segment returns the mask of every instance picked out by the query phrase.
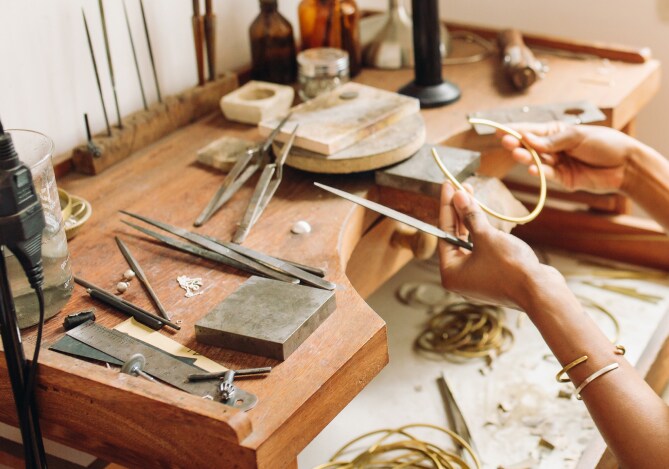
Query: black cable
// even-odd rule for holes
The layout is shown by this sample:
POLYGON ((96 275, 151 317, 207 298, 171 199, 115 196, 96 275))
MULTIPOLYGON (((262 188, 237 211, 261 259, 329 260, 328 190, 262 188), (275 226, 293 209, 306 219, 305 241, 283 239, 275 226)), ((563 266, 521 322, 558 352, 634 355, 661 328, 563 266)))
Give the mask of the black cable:
POLYGON ((32 361, 27 376, 25 387, 25 398, 24 405, 28 405, 33 396, 35 384, 35 380, 38 363, 38 359, 41 346, 42 337, 45 314, 44 292, 41 286, 36 286, 35 291, 39 306, 39 319, 34 351, 32 361))

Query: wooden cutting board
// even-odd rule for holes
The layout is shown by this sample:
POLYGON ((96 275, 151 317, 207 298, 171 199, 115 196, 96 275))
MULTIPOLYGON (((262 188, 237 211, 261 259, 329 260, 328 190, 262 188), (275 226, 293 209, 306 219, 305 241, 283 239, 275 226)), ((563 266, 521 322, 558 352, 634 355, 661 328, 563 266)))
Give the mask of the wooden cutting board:
MULTIPOLYGON (((324 155, 299 148, 293 147, 286 161, 286 165, 309 172, 333 174, 346 174, 377 169, 403 161, 416 153, 424 145, 426 135, 424 122, 421 114, 412 114, 378 132, 367 137, 357 143, 331 155, 324 155)), ((275 143, 274 148, 275 154, 279 154, 282 143, 275 143)))
MULTIPOLYGON (((286 122, 276 140, 285 143, 296 124, 300 126, 293 146, 324 155, 332 155, 393 124, 405 117, 419 112, 420 108, 418 99, 356 83, 350 82, 327 93, 292 108, 292 117, 286 122)), ((266 136, 276 127, 283 116, 260 122, 259 127, 261 135, 266 136)))

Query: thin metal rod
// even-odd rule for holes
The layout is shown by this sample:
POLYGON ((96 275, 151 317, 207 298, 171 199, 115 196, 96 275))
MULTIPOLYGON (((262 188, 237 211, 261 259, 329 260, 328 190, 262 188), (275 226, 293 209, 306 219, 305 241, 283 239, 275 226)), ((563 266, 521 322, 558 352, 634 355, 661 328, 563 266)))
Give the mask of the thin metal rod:
MULTIPOLYGON (((95 297, 118 309, 131 315, 141 322, 141 319, 148 320, 159 328, 161 323, 179 331, 182 327, 170 321, 153 314, 130 302, 118 297, 97 286, 78 277, 74 277, 75 282, 90 291, 87 293, 95 292, 91 296, 95 297)), ((149 325, 145 322, 142 323, 149 325)))
POLYGON ((151 68, 153 71, 153 80, 156 85, 156 93, 158 96, 158 102, 161 103, 163 102, 163 98, 160 94, 160 87, 158 84, 158 75, 156 72, 156 63, 153 57, 153 50, 151 47, 151 38, 149 35, 149 28, 146 23, 146 15, 144 12, 144 0, 139 0, 139 8, 142 13, 142 23, 144 23, 144 34, 146 37, 146 45, 149 50, 149 57, 151 60, 151 68))
POLYGON ((144 108, 146 110, 148 110, 148 106, 143 85, 137 55, 132 33, 128 14, 125 0, 123 0, 123 7, 125 19, 126 24, 129 36, 130 43, 136 70, 144 108))
POLYGON ((98 0, 103 34, 108 65, 114 98, 116 114, 117 114, 117 125, 119 128, 123 128, 117 94, 114 73, 107 30, 104 9, 102 0, 98 0))
POLYGON ((146 39, 149 54, 151 63, 154 80, 157 94, 157 98, 160 103, 162 103, 162 99, 158 80, 152 48, 151 43, 149 32, 146 20, 145 12, 143 4, 143 0, 139 0, 140 8, 146 39))
POLYGON ((143 270, 124 242, 117 236, 115 239, 120 250, 126 260, 135 273, 138 279, 145 288, 163 317, 168 320, 171 319, 148 280, 143 270))
POLYGON ((87 148, 95 158, 101 156, 101 152, 99 148, 95 144, 92 139, 92 137, 89 122, 87 113, 84 113, 85 128, 86 132, 87 140, 87 148))
POLYGON ((107 131, 108 135, 111 136, 111 129, 105 104, 101 85, 100 78, 94 51, 90 35, 89 29, 84 10, 82 9, 82 13, 85 30, 89 49, 92 61, 97 85, 107 131))

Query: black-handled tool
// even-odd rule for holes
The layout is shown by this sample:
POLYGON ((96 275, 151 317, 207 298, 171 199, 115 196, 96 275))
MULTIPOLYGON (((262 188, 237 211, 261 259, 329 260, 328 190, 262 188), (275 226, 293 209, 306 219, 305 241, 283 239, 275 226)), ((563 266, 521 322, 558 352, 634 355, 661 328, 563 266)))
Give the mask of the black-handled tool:
POLYGON ((64 318, 63 324, 63 328, 68 331, 90 320, 95 321, 96 318, 94 313, 94 309, 89 309, 91 310, 86 310, 75 313, 70 314, 64 318))

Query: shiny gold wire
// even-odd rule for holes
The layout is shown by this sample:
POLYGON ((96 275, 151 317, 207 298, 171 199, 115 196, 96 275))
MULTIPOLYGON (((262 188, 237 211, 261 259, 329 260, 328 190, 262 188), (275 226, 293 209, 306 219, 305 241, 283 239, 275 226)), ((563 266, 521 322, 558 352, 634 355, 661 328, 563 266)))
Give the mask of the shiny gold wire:
POLYGON ((346 469, 384 468, 384 467, 397 469, 401 468, 472 469, 461 457, 454 453, 442 449, 437 445, 417 438, 408 431, 418 428, 425 428, 439 431, 447 435, 470 455, 476 469, 481 469, 480 461, 469 444, 459 435, 446 428, 430 424, 412 424, 395 429, 383 429, 370 432, 355 438, 344 445, 333 455, 329 462, 318 466, 313 469, 333 469, 337 468, 346 469), (345 453, 349 452, 352 446, 369 437, 377 435, 382 435, 373 444, 349 461, 343 460, 345 453), (387 442, 392 438, 400 438, 399 441, 387 442), (399 452, 402 453, 394 456, 390 454, 399 452))
POLYGON ((425 328, 415 340, 415 346, 418 350, 444 356, 450 355, 465 358, 482 358, 489 357, 493 352, 499 355, 507 351, 513 343, 514 337, 510 329, 505 326, 501 309, 490 305, 479 305, 463 302, 451 304, 430 318, 425 328))
MULTIPOLYGON (((540 184, 540 189, 539 200, 532 212, 523 217, 514 217, 501 214, 490 208, 481 202, 473 198, 483 211, 494 217, 504 221, 519 224, 524 224, 533 220, 539 215, 545 204, 547 189, 546 178, 541 160, 537 152, 524 141, 521 134, 514 130, 497 122, 486 119, 476 118, 470 118, 469 121, 472 124, 486 125, 502 131, 518 139, 523 146, 528 150, 538 169, 540 184)), ((437 153, 434 147, 432 151, 433 158, 443 173, 457 189, 464 191, 464 189, 460 182, 454 177, 442 162, 437 153)))

